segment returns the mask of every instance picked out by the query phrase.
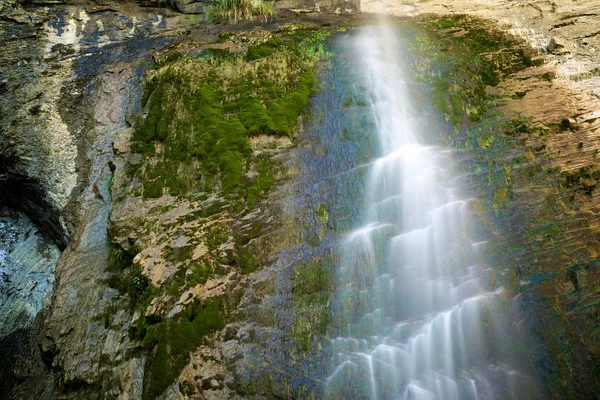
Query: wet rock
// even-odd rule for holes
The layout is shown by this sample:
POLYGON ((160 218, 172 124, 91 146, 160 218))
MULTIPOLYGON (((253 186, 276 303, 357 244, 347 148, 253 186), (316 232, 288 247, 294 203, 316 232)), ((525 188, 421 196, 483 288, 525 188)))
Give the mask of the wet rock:
POLYGON ((174 0, 174 4, 178 11, 183 13, 194 14, 200 14, 205 12, 207 6, 207 2, 198 0, 174 0))
POLYGON ((41 233, 23 213, 17 212, 4 208, 0 208, 0 321, 0 337, 6 336, 18 329, 28 328, 33 322, 40 311, 49 306, 55 281, 54 274, 54 269, 60 255, 60 251, 55 244, 41 233))
POLYGON ((59 9, 37 10, 49 19, 38 22, 39 36, 36 40, 46 60, 28 71, 13 67, 23 81, 23 95, 34 92, 33 105, 42 104, 36 119, 17 120, 8 131, 8 138, 27 128, 32 150, 48 152, 34 160, 21 143, 27 138, 16 139, 11 164, 5 163, 8 176, 15 176, 21 168, 35 180, 53 187, 38 186, 40 197, 51 197, 54 206, 43 209, 44 214, 63 218, 57 224, 71 239, 55 271, 59 282, 55 290, 52 308, 44 320, 44 357, 51 376, 59 376, 62 383, 77 386, 79 395, 97 397, 99 388, 106 398, 140 398, 143 375, 143 360, 133 356, 134 345, 128 334, 132 317, 125 299, 107 285, 107 225, 111 202, 113 144, 117 133, 129 129, 126 117, 136 105, 140 78, 151 59, 152 48, 170 42, 169 35, 146 39, 168 25, 160 11, 134 10, 128 16, 112 9, 94 12, 87 8, 63 7, 59 9), (77 183, 67 191, 61 183, 73 180, 77 183), (61 158, 74 153, 74 165, 61 158), (36 86, 45 92, 37 98, 36 86), (53 120, 62 130, 54 129, 53 120), (28 163, 36 164, 29 169, 28 163), (50 170, 51 177, 44 175, 50 170))
POLYGON ((39 351, 38 342, 43 312, 49 307, 53 288, 55 283, 54 272, 60 253, 58 247, 47 237, 21 212, 0 208, 0 357, 4 361, 0 367, 0 391, 8 398, 33 398, 41 395, 44 389, 44 368, 39 351))

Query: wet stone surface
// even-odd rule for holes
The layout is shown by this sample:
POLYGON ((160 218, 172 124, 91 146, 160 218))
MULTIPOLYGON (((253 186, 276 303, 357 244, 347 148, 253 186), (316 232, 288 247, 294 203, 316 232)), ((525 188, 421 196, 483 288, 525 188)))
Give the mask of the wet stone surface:
POLYGON ((26 327, 31 324, 40 310, 49 305, 50 296, 54 285, 54 269, 60 254, 59 249, 41 233, 23 213, 13 211, 6 208, 0 208, 0 318, 3 322, 0 326, 0 337, 4 337, 16 329, 26 327))

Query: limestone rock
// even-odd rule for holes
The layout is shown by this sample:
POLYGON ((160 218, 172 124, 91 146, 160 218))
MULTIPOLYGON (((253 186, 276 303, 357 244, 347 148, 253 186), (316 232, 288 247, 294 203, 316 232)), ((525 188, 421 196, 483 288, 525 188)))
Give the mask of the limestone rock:
POLYGON ((204 13, 207 6, 207 2, 198 0, 174 0, 174 4, 178 11, 189 14, 199 14, 204 13))
POLYGON ((31 325, 39 312, 49 306, 55 281, 54 274, 54 269, 60 255, 59 249, 48 238, 44 237, 24 214, 6 209, 0 209, 0 322, 0 337, 6 336, 18 329, 26 328, 31 325))
POLYGON ((555 36, 551 38, 546 48, 547 48, 548 52, 555 54, 561 54, 570 53, 574 50, 575 46, 572 42, 564 38, 555 36))

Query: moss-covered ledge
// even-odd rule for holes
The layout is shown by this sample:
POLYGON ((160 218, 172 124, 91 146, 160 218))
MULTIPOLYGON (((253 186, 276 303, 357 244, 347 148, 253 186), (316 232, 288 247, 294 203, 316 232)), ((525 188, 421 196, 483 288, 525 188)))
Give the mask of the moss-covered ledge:
POLYGON ((145 75, 140 113, 132 120, 133 128, 123 132, 116 142, 118 156, 114 159, 113 206, 111 217, 111 263, 107 284, 128 298, 133 315, 130 337, 139 343, 138 352, 132 356, 145 355, 144 398, 155 398, 171 386, 189 361, 190 353, 210 342, 226 324, 235 322, 237 305, 248 288, 249 274, 258 273, 269 263, 275 251, 286 244, 285 236, 275 240, 270 235, 280 227, 278 206, 271 189, 289 175, 282 162, 296 135, 297 123, 310 97, 318 87, 314 72, 315 63, 324 55, 322 40, 329 35, 327 31, 288 26, 276 32, 260 31, 225 33, 217 43, 184 42, 155 54, 156 67, 145 75))

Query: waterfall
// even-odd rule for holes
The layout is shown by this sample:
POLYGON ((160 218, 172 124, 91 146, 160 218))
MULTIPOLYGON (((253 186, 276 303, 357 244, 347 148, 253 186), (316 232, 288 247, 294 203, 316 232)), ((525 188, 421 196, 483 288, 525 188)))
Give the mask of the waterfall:
POLYGON ((363 133, 376 135, 380 150, 379 158, 372 163, 365 193, 362 225, 345 236, 339 248, 334 318, 339 334, 332 342, 333 354, 331 374, 326 381, 326 396, 332 399, 492 399, 543 398, 534 379, 530 377, 519 349, 520 337, 509 304, 512 300, 503 290, 490 284, 491 269, 485 265, 483 254, 486 244, 474 230, 470 216, 472 200, 461 194, 460 178, 454 165, 452 150, 436 145, 435 132, 426 132, 417 122, 418 112, 412 108, 403 68, 403 47, 394 28, 382 25, 360 29, 353 43, 357 58, 367 72, 364 78, 376 131, 363 133))

